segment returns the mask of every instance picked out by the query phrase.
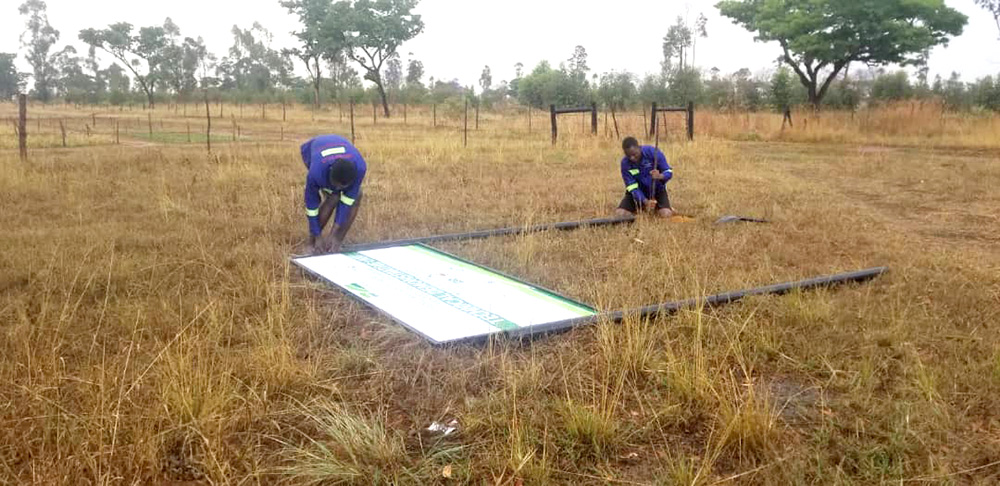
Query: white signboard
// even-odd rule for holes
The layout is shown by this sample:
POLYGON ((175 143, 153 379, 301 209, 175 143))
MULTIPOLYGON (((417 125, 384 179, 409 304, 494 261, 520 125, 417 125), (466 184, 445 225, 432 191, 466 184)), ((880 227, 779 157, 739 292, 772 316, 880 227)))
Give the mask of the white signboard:
POLYGON ((294 262, 376 308, 435 343, 443 343, 490 335, 498 332, 593 315, 595 310, 577 302, 462 260, 424 245, 408 245, 372 250, 298 258, 294 262))

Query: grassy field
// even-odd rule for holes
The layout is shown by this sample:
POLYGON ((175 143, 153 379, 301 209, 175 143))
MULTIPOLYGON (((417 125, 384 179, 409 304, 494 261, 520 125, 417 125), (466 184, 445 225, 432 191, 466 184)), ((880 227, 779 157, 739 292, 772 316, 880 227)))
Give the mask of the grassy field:
MULTIPOLYGON (((213 123, 212 154, 205 153, 204 105, 152 112, 32 106, 30 160, 19 162, 11 123, 0 129, 0 484, 280 483, 425 484, 996 484, 1000 479, 1000 159, 1000 122, 997 117, 943 114, 933 105, 797 117, 795 128, 782 131, 780 115, 699 113, 696 142, 681 141, 682 118, 670 118, 659 142, 676 168, 670 199, 696 222, 674 224, 643 218, 629 226, 447 243, 440 248, 610 310, 879 265, 890 265, 891 273, 864 285, 749 299, 729 307, 587 328, 527 344, 498 341, 487 346, 438 349, 299 271, 287 258, 303 250, 307 231, 301 195, 304 176, 297 145, 315 133, 350 133, 349 113, 288 107, 283 121, 280 106, 226 109, 213 123), (723 213, 767 217, 771 225, 711 225, 723 213), (428 424, 457 420, 459 432, 445 437, 426 432, 428 424), (186 125, 200 135, 187 144, 186 125), (64 149, 59 119, 68 130, 64 149)), ((591 137, 581 117, 561 120, 559 144, 550 145, 546 113, 514 109, 482 114, 464 148, 459 113, 438 108, 436 129, 429 110, 409 107, 407 122, 356 115, 357 143, 369 162, 365 201, 349 242, 609 216, 621 195, 620 143, 602 116, 598 137, 591 137)), ((641 115, 618 114, 621 136, 641 132, 641 115)), ((14 116, 14 106, 1 105, 0 118, 14 116)))

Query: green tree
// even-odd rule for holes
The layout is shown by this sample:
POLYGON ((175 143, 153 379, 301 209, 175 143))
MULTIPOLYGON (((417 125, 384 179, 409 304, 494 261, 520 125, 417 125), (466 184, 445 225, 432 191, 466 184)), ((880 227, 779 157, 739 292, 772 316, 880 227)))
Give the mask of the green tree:
POLYGON ((318 107, 320 103, 320 89, 322 77, 321 60, 325 60, 339 67, 343 62, 343 38, 338 32, 328 30, 326 25, 332 8, 331 0, 284 0, 279 3, 290 12, 298 16, 303 29, 293 33, 299 40, 301 47, 286 50, 287 54, 299 59, 304 63, 309 74, 313 90, 313 104, 318 107))
POLYGON ((43 102, 49 101, 54 95, 55 81, 58 75, 54 60, 49 52, 59 38, 59 31, 50 26, 47 16, 47 6, 43 0, 28 0, 18 7, 19 14, 27 17, 26 28, 20 39, 23 47, 27 50, 26 57, 32 68, 34 85, 33 96, 43 102))
POLYGON ((669 92, 666 79, 661 75, 648 74, 641 82, 638 89, 638 99, 644 106, 654 102, 658 103, 662 106, 664 102, 669 99, 669 92))
POLYGON ((597 96, 603 105, 609 109, 621 111, 635 103, 637 92, 631 73, 624 72, 612 72, 601 74, 597 92, 597 96))
POLYGON ((999 31, 1000 29, 1000 0, 975 0, 976 4, 987 10, 993 17, 999 31))
POLYGON ((700 73, 697 69, 689 68, 683 69, 676 69, 668 79, 668 102, 677 106, 685 106, 690 102, 696 102, 700 100, 704 88, 700 73))
POLYGON ((708 18, 702 13, 700 13, 695 25, 694 35, 692 38, 692 54, 691 58, 692 60, 691 65, 696 68, 696 47, 698 38, 708 38, 707 25, 708 18))
POLYGON ((792 82, 791 71, 786 67, 780 66, 772 76, 770 86, 770 96, 771 104, 778 112, 783 112, 791 107, 792 101, 792 82))
POLYGON ((84 42, 108 52, 130 71, 144 93, 150 108, 154 107, 154 83, 158 67, 156 63, 166 44, 166 38, 167 34, 164 28, 157 26, 140 28, 138 34, 133 34, 133 26, 126 22, 117 22, 104 29, 84 29, 80 31, 79 38, 84 42))
POLYGON ((119 106, 128 101, 131 91, 131 81, 122 68, 117 64, 113 64, 103 72, 108 81, 109 102, 113 105, 119 106))
POLYGON ((561 106, 577 105, 587 103, 589 99, 586 87, 573 79, 567 71, 552 69, 550 64, 546 61, 541 61, 530 74, 519 81, 518 86, 518 98, 521 103, 541 109, 545 109, 550 104, 561 106))
POLYGON ((231 31, 234 41, 227 57, 222 60, 220 66, 223 76, 223 87, 236 90, 255 97, 265 97, 278 87, 286 87, 290 84, 291 62, 287 55, 270 47, 272 38, 271 34, 256 21, 250 29, 242 29, 234 25, 231 31))
POLYGON ((589 67, 587 63, 588 54, 583 46, 577 45, 574 49, 573 55, 569 58, 568 63, 569 73, 572 78, 578 83, 585 86, 587 82, 586 80, 586 76, 589 71, 589 67))
POLYGON ((398 55, 389 59, 386 64, 387 64, 385 77, 386 87, 390 95, 393 99, 397 99, 401 90, 403 82, 402 63, 398 55))
POLYGON ((190 95, 199 86, 198 71, 203 65, 208 55, 207 49, 201 37, 195 39, 188 37, 181 39, 180 28, 168 17, 163 24, 164 38, 162 48, 153 55, 152 62, 156 69, 153 76, 159 88, 165 91, 171 91, 179 98, 190 95))
POLYGON ((14 59, 16 58, 16 54, 0 53, 0 100, 8 100, 20 93, 24 90, 27 74, 18 72, 14 63, 14 59))
POLYGON ((872 85, 871 95, 872 99, 883 102, 898 101, 910 98, 913 94, 913 88, 905 71, 900 70, 893 73, 879 75, 874 81, 872 85))
POLYGON ((420 16, 412 13, 413 8, 417 5, 418 0, 342 0, 336 3, 325 24, 330 32, 341 35, 348 57, 364 69, 366 79, 374 83, 380 95, 385 116, 389 117, 390 113, 382 75, 383 66, 387 60, 395 56, 400 45, 422 32, 424 25, 420 16))
POLYGON ((967 20, 966 16, 945 5, 943 0, 724 0, 716 4, 722 14, 756 34, 757 41, 777 41, 783 51, 781 60, 792 68, 808 91, 809 101, 818 108, 830 85, 849 62, 862 62, 869 65, 914 64, 920 62, 920 54, 933 46, 946 44, 950 36, 960 35, 967 20))
POLYGON ((489 91, 492 85, 492 77, 490 67, 487 65, 485 65, 480 77, 479 82, 481 88, 483 93, 489 91))
POLYGON ((943 92, 943 96, 945 104, 948 108, 955 109, 960 109, 967 108, 969 104, 967 89, 965 83, 961 81, 960 75, 956 72, 953 72, 948 80, 944 83, 943 92))
POLYGON ((421 61, 414 59, 410 59, 407 66, 406 83, 408 86, 415 85, 423 87, 422 79, 424 75, 424 67, 421 61))
POLYGON ((692 40, 692 31, 685 23, 682 17, 678 16, 674 25, 669 28, 663 40, 662 48, 663 52, 663 60, 661 66, 662 72, 664 76, 669 76, 678 70, 685 69, 686 49, 691 46, 692 40))

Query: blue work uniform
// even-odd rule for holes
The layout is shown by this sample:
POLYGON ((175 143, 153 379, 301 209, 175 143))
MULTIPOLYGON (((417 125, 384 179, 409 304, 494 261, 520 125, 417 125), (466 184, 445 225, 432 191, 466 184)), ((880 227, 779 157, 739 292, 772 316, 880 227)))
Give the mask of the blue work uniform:
POLYGON ((319 210, 323 195, 330 197, 338 193, 339 200, 334 221, 339 225, 346 223, 352 207, 361 194, 361 185, 366 173, 367 166, 359 151, 346 138, 336 135, 321 135, 310 140, 300 146, 302 159, 308 170, 304 193, 304 201, 311 235, 319 236, 322 231, 319 220, 319 210), (329 174, 333 161, 344 158, 354 163, 356 170, 356 177, 350 185, 342 190, 334 188, 329 181, 329 174))
POLYGON ((621 175, 625 185, 625 190, 640 206, 646 203, 647 199, 654 198, 661 193, 666 194, 666 182, 673 177, 673 170, 669 165, 663 152, 652 146, 641 146, 641 159, 636 165, 626 156, 621 161, 621 175), (654 169, 658 170, 665 178, 654 182, 651 173, 654 169))

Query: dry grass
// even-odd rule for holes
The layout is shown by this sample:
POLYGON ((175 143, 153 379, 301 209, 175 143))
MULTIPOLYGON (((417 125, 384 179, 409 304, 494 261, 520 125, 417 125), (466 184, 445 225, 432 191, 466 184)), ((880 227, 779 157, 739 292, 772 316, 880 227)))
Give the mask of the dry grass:
MULTIPOLYGON (((91 112, 61 106, 35 110, 47 119, 67 119, 69 149, 51 132, 32 138, 31 163, 19 163, 9 123, 0 130, 0 483, 242 483, 749 484, 996 483, 1000 478, 1000 330, 999 137, 996 118, 952 116, 899 107, 857 115, 830 113, 781 134, 780 117, 735 115, 699 113, 699 140, 681 143, 672 131, 660 141, 678 170, 670 196, 694 223, 672 224, 643 219, 630 226, 449 243, 442 248, 610 310, 885 263, 893 272, 868 285, 753 299, 725 308, 588 328, 528 344, 499 342, 480 348, 438 349, 288 266, 288 255, 301 250, 305 231, 297 144, 314 133, 350 131, 337 112, 290 109, 285 123, 272 105, 266 119, 237 117, 242 142, 213 141, 213 155, 175 135, 202 121, 162 109, 159 143, 120 133, 122 145, 110 143, 108 118, 129 113, 99 113, 91 137, 76 130, 91 112), (715 227, 709 223, 722 213, 769 217, 771 225, 715 227), (459 434, 440 438, 424 430, 432 421, 460 421, 459 434)), ((529 134, 524 110, 481 114, 481 126, 463 149, 456 114, 438 111, 440 127, 432 130, 429 114, 410 107, 408 124, 358 115, 358 144, 371 163, 364 208, 350 240, 364 241, 609 215, 620 195, 617 140, 587 137, 577 120, 567 119, 553 148, 539 112, 529 134)), ((642 117, 628 114, 619 123, 637 133, 642 117)), ((223 141, 232 125, 218 121, 223 141)))

